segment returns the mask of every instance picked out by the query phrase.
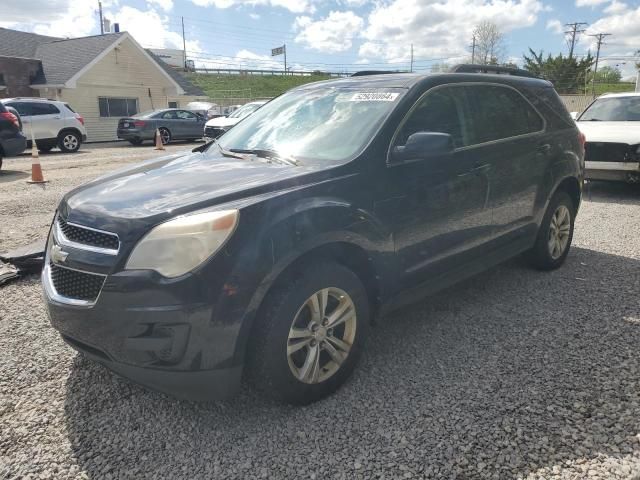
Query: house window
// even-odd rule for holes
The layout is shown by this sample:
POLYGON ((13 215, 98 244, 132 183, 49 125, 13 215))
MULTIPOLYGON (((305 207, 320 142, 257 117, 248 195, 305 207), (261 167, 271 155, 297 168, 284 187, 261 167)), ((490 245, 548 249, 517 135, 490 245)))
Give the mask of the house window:
POLYGON ((98 97, 100 117, 126 117, 134 115, 138 113, 138 98, 132 98, 102 97, 98 97))
POLYGON ((168 108, 179 108, 179 105, 177 101, 169 101, 168 104, 168 108))

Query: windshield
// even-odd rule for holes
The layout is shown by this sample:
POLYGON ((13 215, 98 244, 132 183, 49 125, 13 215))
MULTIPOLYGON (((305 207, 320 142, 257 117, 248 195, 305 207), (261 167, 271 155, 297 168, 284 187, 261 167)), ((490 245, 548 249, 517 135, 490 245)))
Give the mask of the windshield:
POLYGON ((640 121, 640 96, 630 96, 626 97, 617 97, 601 98, 595 101, 580 117, 579 121, 640 121))
POLYGON ((260 104, 247 104, 235 110, 235 111, 230 114, 228 118, 243 118, 247 116, 255 111, 263 105, 260 104))
POLYGON ((382 121, 397 103, 404 90, 390 88, 365 91, 361 89, 327 87, 325 88, 294 90, 273 100, 234 127, 218 140, 224 150, 271 150, 283 156, 304 160, 342 161, 351 157, 362 149, 368 142, 382 121))

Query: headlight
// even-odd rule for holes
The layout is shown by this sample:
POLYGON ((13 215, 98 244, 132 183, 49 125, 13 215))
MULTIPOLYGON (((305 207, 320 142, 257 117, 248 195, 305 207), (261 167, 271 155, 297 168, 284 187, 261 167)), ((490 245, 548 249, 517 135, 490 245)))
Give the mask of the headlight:
POLYGON ((126 265, 127 270, 141 269, 154 270, 166 277, 173 278, 184 274, 192 270, 214 254, 222 247, 234 231, 238 222, 239 213, 236 209, 226 211, 208 212, 180 217, 157 226, 146 235, 136 246, 130 256, 126 265))

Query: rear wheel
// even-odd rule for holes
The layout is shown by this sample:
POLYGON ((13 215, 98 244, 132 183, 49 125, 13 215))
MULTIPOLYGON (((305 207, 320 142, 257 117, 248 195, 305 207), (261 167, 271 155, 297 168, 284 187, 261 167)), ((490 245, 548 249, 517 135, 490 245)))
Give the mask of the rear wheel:
POLYGON ((63 153, 74 153, 78 151, 80 147, 81 143, 81 139, 78 133, 70 131, 65 131, 60 134, 58 138, 58 145, 60 149, 63 153))
POLYGON ((361 353, 370 323, 370 314, 367 294, 360 280, 353 272, 338 264, 333 263, 309 264, 302 273, 271 293, 267 299, 263 315, 255 320, 259 323, 253 334, 251 347, 249 351, 248 374, 251 381, 256 387, 271 396, 292 404, 307 404, 318 400, 334 392, 351 374, 361 353))
POLYGON ((575 207, 569 195, 564 190, 556 193, 550 202, 539 229, 536 241, 533 248, 527 253, 528 260, 535 267, 542 270, 551 270, 560 267, 564 262, 569 252, 573 235, 575 215, 575 207))
POLYGON ((169 143, 170 143, 171 139, 172 138, 171 133, 167 128, 162 127, 158 129, 163 146, 169 143))

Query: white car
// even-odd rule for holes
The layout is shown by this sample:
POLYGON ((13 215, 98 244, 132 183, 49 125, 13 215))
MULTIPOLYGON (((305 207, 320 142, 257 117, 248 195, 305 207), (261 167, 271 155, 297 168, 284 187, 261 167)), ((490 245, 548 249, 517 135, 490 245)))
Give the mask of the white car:
POLYGON ((57 146, 63 153, 73 153, 79 150, 82 143, 86 141, 87 135, 83 117, 77 113, 65 102, 50 100, 43 98, 19 97, 0 100, 6 106, 15 108, 20 115, 23 125, 23 132, 27 139, 28 147, 32 144, 32 129, 39 151, 47 152, 57 146))
POLYGON ((632 183, 640 183, 640 93, 630 93, 608 94, 599 97, 579 116, 573 114, 580 130, 586 137, 585 152, 585 167, 586 179, 621 181, 632 183))
POLYGON ((248 103, 237 109, 227 117, 220 117, 212 119, 206 122, 204 130, 204 138, 208 141, 216 139, 240 121, 253 113, 268 102, 266 101, 257 101, 248 103))

